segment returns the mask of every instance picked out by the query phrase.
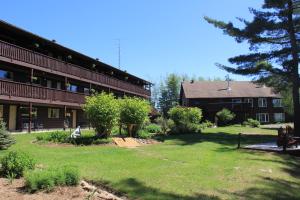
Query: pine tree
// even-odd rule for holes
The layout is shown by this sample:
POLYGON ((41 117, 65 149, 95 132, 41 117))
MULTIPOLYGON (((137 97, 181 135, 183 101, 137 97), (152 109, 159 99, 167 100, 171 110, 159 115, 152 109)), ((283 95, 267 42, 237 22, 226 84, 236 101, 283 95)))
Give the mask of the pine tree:
POLYGON ((2 121, 0 121, 0 150, 2 150, 6 149, 11 146, 11 145, 15 143, 15 140, 11 137, 10 133, 6 130, 6 124, 2 121))
POLYGON ((243 28, 235 27, 232 22, 227 23, 206 17, 205 20, 216 27, 222 29, 224 33, 235 38, 238 43, 248 42, 250 46, 250 53, 245 55, 240 55, 229 59, 229 63, 236 65, 235 67, 230 67, 218 64, 219 67, 231 73, 252 76, 254 80, 261 83, 270 82, 274 76, 281 80, 281 82, 274 84, 274 87, 281 87, 290 85, 293 94, 295 134, 300 135, 300 115, 299 92, 300 81, 299 78, 300 28, 300 0, 264 0, 261 10, 251 8, 250 11, 254 16, 253 20, 249 21, 241 18, 237 18, 244 24, 243 28))

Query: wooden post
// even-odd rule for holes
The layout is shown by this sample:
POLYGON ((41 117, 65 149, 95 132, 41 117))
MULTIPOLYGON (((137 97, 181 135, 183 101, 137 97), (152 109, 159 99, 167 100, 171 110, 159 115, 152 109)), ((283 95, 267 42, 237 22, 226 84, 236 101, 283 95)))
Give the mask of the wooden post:
POLYGON ((237 148, 240 149, 241 143, 241 137, 242 133, 239 133, 238 136, 238 144, 237 148))
POLYGON ((67 129, 66 128, 66 118, 67 112, 67 108, 68 107, 64 106, 64 117, 63 130, 67 129))
POLYGON ((92 92, 92 84, 90 82, 89 87, 89 93, 91 96, 92 92))
POLYGON ((28 132, 31 133, 32 119, 32 104, 30 101, 29 106, 29 123, 28 132))
POLYGON ((32 68, 31 70, 30 81, 32 85, 33 81, 34 71, 32 68))
POLYGON ((67 90, 68 80, 67 76, 66 78, 65 76, 65 90, 67 90))

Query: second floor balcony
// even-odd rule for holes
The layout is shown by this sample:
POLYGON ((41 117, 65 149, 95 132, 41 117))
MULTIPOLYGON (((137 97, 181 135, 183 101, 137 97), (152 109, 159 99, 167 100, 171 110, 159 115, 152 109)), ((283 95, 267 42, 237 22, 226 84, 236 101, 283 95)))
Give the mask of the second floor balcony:
POLYGON ((149 89, 145 89, 143 86, 137 85, 103 74, 69 63, 38 53, 15 45, 2 41, 0 41, 0 59, 7 62, 11 62, 16 64, 25 65, 30 68, 34 68, 43 71, 63 76, 98 85, 131 94, 139 96, 146 98, 150 97, 151 93, 149 89))

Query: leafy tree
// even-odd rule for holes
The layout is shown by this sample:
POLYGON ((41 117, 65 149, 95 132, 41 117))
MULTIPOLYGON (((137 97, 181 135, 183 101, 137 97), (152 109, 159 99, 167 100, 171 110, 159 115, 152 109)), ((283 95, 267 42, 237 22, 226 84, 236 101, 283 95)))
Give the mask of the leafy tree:
POLYGON ((101 94, 91 95, 93 96, 86 97, 86 102, 83 108, 92 126, 96 131, 98 137, 108 137, 110 134, 114 125, 117 123, 119 116, 119 104, 118 102, 113 95, 114 94, 107 94, 103 92, 101 94))
POLYGON ((224 126, 225 125, 226 125, 233 120, 236 116, 234 113, 229 110, 225 108, 222 109, 222 110, 216 113, 216 115, 218 119, 218 125, 224 126))
POLYGON ((138 98, 134 97, 124 97, 126 98, 120 100, 120 122, 127 125, 129 134, 132 135, 132 133, 135 135, 143 123, 147 120, 149 112, 150 112, 150 106, 149 102, 143 99, 138 98))
POLYGON ((299 87, 300 83, 299 78, 299 60, 300 38, 300 0, 264 0, 261 10, 251 8, 250 12, 254 15, 254 19, 250 21, 240 18, 238 18, 245 26, 241 28, 234 26, 232 22, 227 23, 209 18, 210 17, 205 17, 206 21, 223 30, 225 34, 234 37, 237 42, 241 43, 245 41, 249 43, 251 53, 244 55, 240 55, 229 59, 229 63, 238 65, 235 67, 230 67, 218 64, 218 66, 227 71, 236 74, 252 76, 257 82, 267 82, 274 76, 280 78, 284 84, 290 84, 292 87, 294 112, 295 118, 294 116, 295 133, 300 134, 300 115, 299 92, 299 87))
POLYGON ((10 147, 11 145, 15 143, 15 142, 14 138, 12 138, 10 133, 7 131, 5 122, 1 121, 0 122, 0 150, 6 149, 10 147))

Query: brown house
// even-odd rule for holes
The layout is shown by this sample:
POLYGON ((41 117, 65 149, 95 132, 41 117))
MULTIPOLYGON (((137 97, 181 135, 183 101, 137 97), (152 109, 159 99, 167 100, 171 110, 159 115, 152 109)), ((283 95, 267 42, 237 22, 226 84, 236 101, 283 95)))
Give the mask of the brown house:
POLYGON ((204 118, 214 122, 216 113, 224 108, 227 108, 236 114, 235 122, 238 123, 242 122, 249 118, 256 119, 263 123, 273 123, 285 121, 285 115, 280 94, 275 94, 271 88, 257 85, 251 82, 241 81, 233 81, 229 82, 225 81, 205 81, 195 82, 183 82, 181 86, 180 101, 181 106, 198 107, 202 109, 204 118))
POLYGON ((75 127, 79 125, 84 126, 88 125, 81 107, 85 101, 85 96, 90 94, 94 91, 102 91, 114 93, 117 97, 130 96, 136 96, 149 99, 150 95, 150 91, 151 83, 126 72, 122 71, 93 58, 87 56, 58 44, 53 40, 48 40, 0 20, 0 118, 6 122, 9 130, 22 130, 41 129, 62 128, 66 126, 75 127))

